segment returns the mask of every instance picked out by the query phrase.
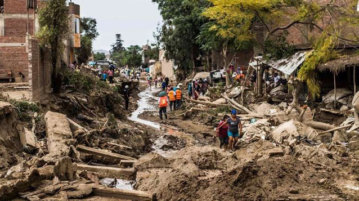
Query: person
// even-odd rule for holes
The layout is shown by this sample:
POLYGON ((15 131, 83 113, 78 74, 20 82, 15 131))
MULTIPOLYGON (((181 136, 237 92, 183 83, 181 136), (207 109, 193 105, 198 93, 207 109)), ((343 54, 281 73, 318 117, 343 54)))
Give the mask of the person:
POLYGON ((158 80, 157 76, 154 81, 155 83, 154 82, 155 88, 157 88, 158 80))
POLYGON ((125 102, 125 109, 128 110, 129 104, 129 102, 130 90, 128 85, 125 85, 125 87, 123 91, 123 94, 125 102))
POLYGON ((221 149, 224 145, 224 149, 227 149, 228 147, 228 124, 226 123, 229 117, 228 115, 224 115, 223 119, 219 122, 219 124, 217 128, 217 136, 219 137, 220 143, 220 147, 221 149))
POLYGON ((169 79, 170 78, 166 77, 165 78, 166 87, 170 86, 169 85, 169 79))
POLYGON ((180 108, 182 103, 182 92, 180 88, 181 87, 178 87, 175 92, 176 92, 176 104, 175 108, 176 110, 180 108))
POLYGON ((102 72, 102 68, 99 64, 97 68, 98 77, 101 79, 102 72))
POLYGON ((190 97, 192 97, 192 89, 193 89, 192 85, 192 81, 188 83, 188 88, 187 89, 189 98, 190 97))
POLYGON ((164 114, 166 120, 167 118, 167 111, 168 101, 168 97, 166 96, 162 96, 164 97, 160 97, 159 102, 159 115, 161 120, 163 120, 163 116, 162 115, 164 114))
POLYGON ((101 80, 106 82, 108 76, 106 71, 103 71, 101 76, 101 80))
POLYGON ((165 91, 166 89, 166 82, 164 80, 162 83, 162 90, 165 91))
POLYGON ((152 77, 150 75, 147 77, 147 81, 150 89, 151 91, 152 81, 152 77))
POLYGON ((173 111, 175 108, 176 98, 176 94, 174 90, 173 92, 173 88, 170 88, 169 93, 168 91, 168 96, 170 103, 170 111, 173 111))
POLYGON ((112 85, 113 82, 114 74, 114 71, 110 69, 109 69, 107 73, 108 73, 109 81, 112 85))
POLYGON ((242 136, 242 126, 241 121, 239 117, 237 117, 237 112, 234 108, 231 112, 231 114, 230 119, 229 117, 227 121, 228 127, 229 147, 232 150, 234 150, 236 144, 240 136, 241 138, 242 136))

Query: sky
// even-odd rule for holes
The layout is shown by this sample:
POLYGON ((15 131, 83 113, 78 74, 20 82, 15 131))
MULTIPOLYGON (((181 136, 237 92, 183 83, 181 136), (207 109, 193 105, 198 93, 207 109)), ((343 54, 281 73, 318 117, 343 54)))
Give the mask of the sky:
POLYGON ((81 5, 81 17, 91 17, 97 19, 97 29, 100 35, 94 42, 93 50, 110 50, 112 44, 114 44, 116 39, 114 34, 120 33, 124 42, 124 46, 127 47, 131 45, 139 45, 141 46, 147 44, 147 41, 154 42, 153 32, 156 32, 157 25, 162 22, 162 18, 158 9, 158 6, 150 0, 78 0, 71 0, 75 3, 81 5))

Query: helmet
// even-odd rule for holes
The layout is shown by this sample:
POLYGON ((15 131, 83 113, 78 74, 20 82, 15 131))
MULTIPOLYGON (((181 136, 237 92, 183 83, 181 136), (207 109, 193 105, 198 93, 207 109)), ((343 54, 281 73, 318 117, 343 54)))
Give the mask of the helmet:
POLYGON ((127 85, 125 85, 125 88, 128 89, 130 87, 127 85))
POLYGON ((232 115, 236 115, 237 114, 237 110, 236 109, 232 109, 231 113, 232 115))

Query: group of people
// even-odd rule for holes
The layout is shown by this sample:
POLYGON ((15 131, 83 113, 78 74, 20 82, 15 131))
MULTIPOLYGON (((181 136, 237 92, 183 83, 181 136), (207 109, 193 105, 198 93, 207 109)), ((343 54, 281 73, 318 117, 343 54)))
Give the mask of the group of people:
POLYGON ((114 80, 115 70, 116 68, 112 63, 107 70, 103 69, 100 65, 97 67, 97 72, 99 77, 101 81, 105 81, 106 83, 107 79, 111 84, 115 82, 114 81, 113 78, 114 80))
POLYGON ((174 87, 168 86, 167 91, 163 91, 159 94, 164 94, 166 95, 162 95, 159 100, 159 115, 161 120, 163 120, 163 115, 167 120, 167 109, 168 105, 170 107, 170 111, 172 111, 176 110, 180 108, 182 104, 182 89, 181 91, 180 87, 174 87))
POLYGON ((203 79, 202 78, 194 80, 190 82, 189 82, 187 90, 188 90, 188 95, 194 99, 197 100, 200 95, 205 95, 208 89, 209 85, 209 83, 207 79, 203 79))
POLYGON ((224 148, 225 150, 229 149, 230 150, 234 150, 236 144, 239 139, 243 137, 242 128, 242 124, 240 119, 237 115, 237 112, 234 108, 231 112, 231 116, 225 115, 221 121, 220 121, 218 126, 216 130, 217 130, 217 136, 219 137, 220 141, 220 148, 224 148))

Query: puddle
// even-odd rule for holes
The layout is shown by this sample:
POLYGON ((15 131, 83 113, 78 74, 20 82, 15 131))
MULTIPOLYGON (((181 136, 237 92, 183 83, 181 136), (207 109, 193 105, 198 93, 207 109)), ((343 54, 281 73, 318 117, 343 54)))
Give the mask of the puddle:
POLYGON ((134 186, 135 182, 133 181, 118 179, 117 180, 115 184, 115 178, 103 178, 105 179, 101 179, 100 182, 102 185, 107 186, 113 187, 118 189, 127 190, 134 190, 134 186))
POLYGON ((157 109, 156 105, 150 104, 151 100, 153 101, 153 100, 157 101, 157 99, 159 99, 152 94, 160 91, 160 89, 154 89, 150 90, 148 87, 147 89, 143 91, 138 94, 140 98, 138 102, 138 106, 137 110, 133 112, 131 116, 128 119, 138 123, 149 126, 156 129, 160 129, 160 124, 150 121, 144 120, 139 118, 139 115, 147 111, 157 111, 157 109))

